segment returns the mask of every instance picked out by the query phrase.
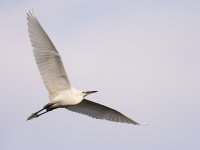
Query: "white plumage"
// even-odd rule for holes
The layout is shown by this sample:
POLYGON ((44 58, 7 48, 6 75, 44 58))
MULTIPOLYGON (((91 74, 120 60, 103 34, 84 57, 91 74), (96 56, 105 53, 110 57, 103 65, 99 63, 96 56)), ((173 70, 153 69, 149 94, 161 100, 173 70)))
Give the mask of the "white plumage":
POLYGON ((70 85, 69 80, 66 73, 60 56, 58 52, 46 33, 38 21, 34 14, 29 13, 28 16, 28 28, 30 40, 32 45, 35 58, 38 68, 42 77, 44 83, 50 94, 54 94, 56 92, 66 90, 70 88, 70 85))
POLYGON ((121 113, 113 109, 103 105, 84 99, 88 95, 98 91, 84 91, 73 88, 70 83, 66 73, 60 56, 58 52, 50 39, 40 24, 34 13, 29 12, 27 15, 28 24, 28 28, 30 40, 32 45, 35 58, 37 65, 44 83, 49 93, 50 98, 50 102, 46 105, 40 110, 36 112, 29 116, 27 120, 29 120, 38 117, 43 114, 53 110, 57 108, 65 108, 72 111, 84 114, 97 119, 103 119, 112 121, 117 122, 128 123, 132 124, 139 125, 138 123, 132 120, 121 113), (43 112, 43 110, 47 110, 43 112))

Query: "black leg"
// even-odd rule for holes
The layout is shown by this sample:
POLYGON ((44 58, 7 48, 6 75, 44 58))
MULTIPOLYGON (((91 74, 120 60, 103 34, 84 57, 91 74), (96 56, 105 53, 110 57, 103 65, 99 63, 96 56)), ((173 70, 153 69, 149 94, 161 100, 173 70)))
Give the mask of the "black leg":
POLYGON ((38 117, 50 111, 46 110, 45 112, 38 114, 37 113, 37 117, 38 117))
POLYGON ((46 109, 44 108, 42 108, 42 109, 34 113, 35 114, 37 114, 42 111, 46 109))
POLYGON ((45 112, 38 114, 40 112, 46 109, 44 108, 30 115, 27 119, 28 120, 32 120, 30 119, 36 118, 48 112, 48 110, 45 111, 45 112))
MULTIPOLYGON (((39 115, 37 114, 44 110, 47 109, 45 110, 51 111, 49 109, 52 105, 53 104, 49 103, 47 104, 40 110, 32 114, 35 115, 39 115)), ((43 113, 42 112, 42 114, 43 114, 43 113)))
POLYGON ((53 105, 53 103, 49 103, 45 105, 42 109, 30 115, 27 119, 27 120, 31 120, 31 119, 36 118, 50 111, 51 111, 56 108, 55 108, 52 109, 51 106, 53 105), (46 110, 45 112, 42 112, 43 110, 46 110), (41 111, 42 113, 40 113, 41 111), (40 114, 39 113, 40 113, 40 114))

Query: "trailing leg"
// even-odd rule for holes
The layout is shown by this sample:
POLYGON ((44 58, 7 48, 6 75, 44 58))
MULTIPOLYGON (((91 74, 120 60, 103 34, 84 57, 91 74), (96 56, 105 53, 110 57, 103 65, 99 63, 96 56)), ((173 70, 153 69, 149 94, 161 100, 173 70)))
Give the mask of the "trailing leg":
POLYGON ((55 103, 49 103, 45 105, 42 109, 36 112, 31 114, 30 116, 27 118, 27 121, 37 117, 36 118, 48 112, 53 110, 53 109, 57 108, 55 107, 56 108, 52 107, 55 103), (42 112, 43 110, 46 110, 46 111, 42 112), (42 113, 40 113, 41 111, 42 113), (40 114, 39 113, 40 113, 40 114))

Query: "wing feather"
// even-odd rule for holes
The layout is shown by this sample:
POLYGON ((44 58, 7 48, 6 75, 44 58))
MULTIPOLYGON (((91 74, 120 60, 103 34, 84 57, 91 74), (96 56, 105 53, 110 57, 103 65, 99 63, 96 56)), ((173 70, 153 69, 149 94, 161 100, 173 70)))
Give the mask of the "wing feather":
POLYGON ((137 125, 139 125, 140 124, 127 117, 121 113, 113 109, 108 107, 91 101, 84 99, 83 101, 78 104, 74 105, 67 106, 66 109, 79 113, 84 114, 93 118, 99 119, 103 119, 116 122, 127 123, 137 125))
POLYGON ((60 56, 58 52, 50 39, 40 24, 38 20, 34 14, 30 12, 27 15, 28 24, 28 28, 30 40, 32 45, 35 58, 37 65, 45 85, 51 96, 52 95, 58 91, 62 91, 70 88, 70 83, 66 73, 60 56))

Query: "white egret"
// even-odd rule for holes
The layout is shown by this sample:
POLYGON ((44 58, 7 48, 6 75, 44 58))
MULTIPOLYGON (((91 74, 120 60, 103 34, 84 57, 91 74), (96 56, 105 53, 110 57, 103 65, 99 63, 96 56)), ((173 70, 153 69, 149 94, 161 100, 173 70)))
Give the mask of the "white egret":
POLYGON ((32 45, 35 58, 38 68, 44 83, 49 93, 50 101, 49 103, 45 105, 42 109, 30 115, 27 120, 32 120, 30 119, 36 118, 48 112, 58 108, 65 108, 72 111, 84 114, 97 119, 103 119, 116 122, 128 123, 131 124, 138 125, 140 124, 127 117, 121 113, 113 109, 103 105, 85 99, 86 96, 97 91, 84 91, 73 88, 70 83, 66 73, 59 54, 52 42, 40 24, 34 13, 29 11, 27 14, 28 26, 29 35, 30 39, 32 45))

